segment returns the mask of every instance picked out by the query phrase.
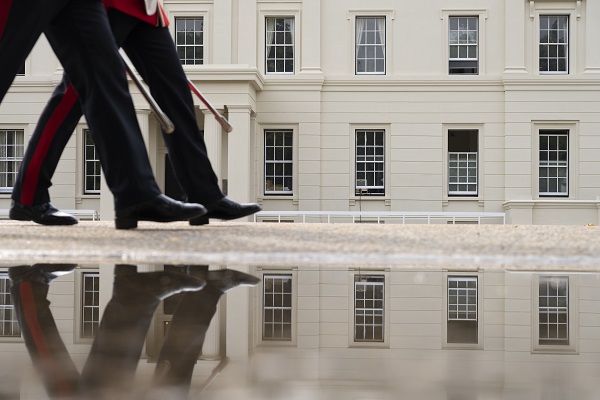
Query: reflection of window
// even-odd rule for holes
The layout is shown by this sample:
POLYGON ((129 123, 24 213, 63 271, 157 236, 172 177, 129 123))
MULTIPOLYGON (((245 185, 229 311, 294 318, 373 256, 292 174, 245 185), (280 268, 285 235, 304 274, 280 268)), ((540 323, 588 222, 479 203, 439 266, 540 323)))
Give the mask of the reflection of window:
POLYGON ((0 337, 19 337, 21 334, 19 325, 16 317, 11 295, 10 290, 10 281, 7 273, 0 273, 0 337))
POLYGON ((478 169, 478 130, 448 130, 448 195, 478 195, 477 183, 478 169))
POLYGON ((478 343, 478 307, 477 300, 478 298, 477 277, 467 276, 449 276, 447 284, 448 288, 447 343, 478 343))
POLYGON ((204 38, 204 21, 203 17, 193 17, 181 18, 175 18, 176 42, 177 51, 182 64, 185 65, 194 65, 203 64, 204 60, 204 46, 203 42, 204 38))
POLYGON ((568 16, 561 16, 554 15, 550 16, 540 16, 540 32, 539 55, 539 70, 541 74, 564 74, 568 73, 569 41, 569 20, 568 16))
POLYGON ((84 194, 99 194, 101 187, 101 165, 92 136, 91 131, 87 128, 84 132, 84 194))
POLYGON ((293 194, 292 186, 293 180, 293 132, 290 130, 265 130, 265 194, 293 194))
POLYGON ((99 273, 83 273, 82 278, 83 283, 82 288, 82 303, 81 337, 86 338, 91 338, 95 337, 99 324, 100 319, 99 316, 99 273))
POLYGON ((382 275, 355 275, 354 280, 354 342, 384 342, 384 289, 385 277, 382 275))
POLYGON ((0 129, 0 192, 10 192, 15 183, 22 160, 24 152, 24 130, 20 129, 0 129))
POLYGON ((478 74, 478 17, 449 17, 449 74, 478 74))
POLYGON ((356 174, 355 191, 357 194, 376 195, 381 195, 385 194, 384 178, 385 170, 385 130, 356 130, 356 174))
POLYGON ((568 144, 569 140, 569 130, 540 130, 539 135, 539 192, 540 196, 568 196, 569 179, 569 165, 568 154, 569 148, 568 144))
POLYGON ((263 277, 263 319, 262 324, 263 328, 262 339, 265 341, 292 341, 292 335, 292 275, 284 274, 265 274, 263 277))
POLYGON ((266 37, 265 41, 266 49, 266 74, 273 74, 282 73, 285 74, 294 74, 294 17, 282 18, 276 18, 268 17, 266 20, 266 37))
POLYGON ((569 281, 568 277, 551 276, 542 276, 539 280, 539 345, 569 345, 569 281))
POLYGON ((385 74, 385 53, 386 49, 385 32, 385 17, 356 17, 356 74, 385 74))

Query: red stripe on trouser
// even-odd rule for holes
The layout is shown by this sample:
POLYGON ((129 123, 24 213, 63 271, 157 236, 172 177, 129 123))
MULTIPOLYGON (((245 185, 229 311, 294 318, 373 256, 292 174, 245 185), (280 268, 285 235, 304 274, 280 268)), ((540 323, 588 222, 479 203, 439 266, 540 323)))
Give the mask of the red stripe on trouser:
MULTIPOLYGON (((49 374, 56 375, 60 374, 61 370, 60 366, 52 365, 52 356, 45 336, 39 322, 33 290, 30 282, 22 282, 19 289, 24 317, 29 331, 35 344, 40 361, 45 374, 49 374)), ((54 380, 57 384, 57 390, 62 395, 72 395, 74 392, 73 388, 64 380, 55 375, 54 380)))
POLYGON ((2 39, 5 29, 6 24, 11 6, 12 4, 12 0, 0 0, 0 39, 2 39))
POLYGON ((63 96, 46 125, 32 157, 28 168, 25 172, 25 177, 22 189, 21 199, 21 203, 28 206, 33 205, 34 198, 39 178, 39 174, 43 163, 57 131, 78 99, 78 95, 70 83, 63 96))

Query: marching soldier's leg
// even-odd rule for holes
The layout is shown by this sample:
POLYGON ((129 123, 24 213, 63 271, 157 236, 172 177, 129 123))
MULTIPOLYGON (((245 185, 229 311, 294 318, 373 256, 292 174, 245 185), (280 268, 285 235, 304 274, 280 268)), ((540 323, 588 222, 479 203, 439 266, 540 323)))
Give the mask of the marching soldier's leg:
MULTIPOLYGON (((207 224, 210 218, 229 220, 244 217, 260 211, 260 205, 252 203, 240 204, 225 197, 218 185, 218 180, 207 154, 206 145, 202 134, 199 130, 196 118, 194 104, 188 80, 183 69, 172 38, 167 28, 155 27, 145 23, 138 23, 123 43, 123 48, 150 88, 153 96, 162 109, 174 123, 175 131, 171 134, 163 134, 176 177, 187 197, 187 201, 198 202, 204 205, 209 212, 206 216, 190 219, 190 225, 200 225, 207 224)), ((121 13, 121 19, 132 18, 121 13)))
POLYGON ((79 96, 86 119, 90 127, 108 186, 113 194, 115 205, 115 224, 118 229, 129 229, 137 227, 138 220, 164 222, 185 220, 207 213, 201 205, 176 202, 161 193, 155 180, 129 92, 123 63, 111 32, 105 10, 100 0, 76 0, 65 6, 44 32, 79 96))
POLYGON ((9 275, 12 284, 11 293, 16 314, 26 346, 34 364, 41 376, 50 398, 70 398, 77 396, 79 374, 60 336, 54 319, 50 310, 50 303, 47 299, 49 283, 59 275, 71 272, 75 269, 76 265, 46 264, 30 265, 9 268, 9 275))
POLYGON ((35 129, 28 143, 12 193, 13 202, 10 212, 10 219, 32 221, 46 225, 70 225, 78 223, 77 219, 70 215, 59 211, 51 204, 48 189, 52 184, 51 179, 64 149, 82 115, 77 93, 64 76, 62 81, 55 89, 48 103, 42 113, 35 129))
POLYGON ((35 44, 50 21, 64 6, 69 0, 46 1, 42 0, 1 0, 0 5, 0 61, 0 103, 12 84, 16 74, 26 59, 35 44))

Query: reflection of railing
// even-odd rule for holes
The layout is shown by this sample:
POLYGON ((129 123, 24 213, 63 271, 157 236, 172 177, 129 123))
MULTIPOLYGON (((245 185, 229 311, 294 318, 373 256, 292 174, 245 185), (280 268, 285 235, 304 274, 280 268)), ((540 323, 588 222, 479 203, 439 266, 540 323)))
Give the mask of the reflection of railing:
POLYGON ((501 212, 366 212, 344 211, 262 211, 254 215, 254 222, 295 222, 308 223, 312 222, 317 223, 354 223, 358 222, 367 223, 396 223, 405 224, 409 223, 426 224, 480 224, 484 223, 493 224, 505 224, 505 213, 501 212))

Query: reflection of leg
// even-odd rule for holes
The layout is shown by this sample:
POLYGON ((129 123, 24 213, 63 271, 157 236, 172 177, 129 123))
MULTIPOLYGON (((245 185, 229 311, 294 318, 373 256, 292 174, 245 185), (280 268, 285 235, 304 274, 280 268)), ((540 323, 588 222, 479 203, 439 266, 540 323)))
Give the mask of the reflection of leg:
POLYGON ((31 266, 21 266, 9 268, 9 273, 12 283, 11 292, 16 313, 25 343, 36 368, 40 373, 50 398, 73 397, 77 392, 79 374, 60 336, 49 307, 50 303, 47 299, 49 284, 53 279, 62 274, 71 272, 75 269, 76 265, 62 265, 39 264, 31 266))
POLYGON ((183 398, 187 397, 195 363, 200 355, 206 334, 212 318, 216 311, 216 307, 219 299, 223 293, 239 285, 253 286, 259 283, 259 278, 237 271, 231 270, 221 270, 208 272, 200 267, 190 266, 189 273, 195 276, 203 277, 208 283, 202 291, 186 293, 180 300, 174 312, 170 326, 159 356, 154 378, 156 386, 169 388, 172 396, 178 393, 183 398))
POLYGON ((199 290, 205 285, 203 280, 179 273, 166 271, 143 273, 138 273, 135 266, 118 264, 115 268, 115 277, 113 289, 113 296, 107 305, 89 356, 82 372, 82 383, 83 389, 93 395, 115 393, 123 395, 133 380, 148 328, 155 310, 161 300, 173 294, 185 291, 199 290))

